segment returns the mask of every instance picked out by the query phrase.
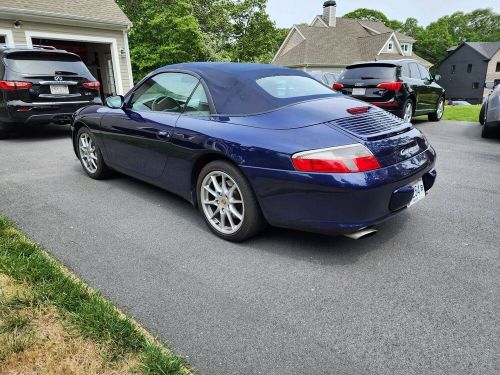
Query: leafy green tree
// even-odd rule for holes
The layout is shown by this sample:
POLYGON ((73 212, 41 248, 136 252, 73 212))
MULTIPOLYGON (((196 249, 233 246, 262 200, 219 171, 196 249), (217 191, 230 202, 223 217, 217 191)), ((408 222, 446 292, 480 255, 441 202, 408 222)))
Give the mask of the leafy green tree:
POLYGON ((357 19, 371 21, 376 21, 381 22, 387 25, 389 22, 389 20, 385 14, 379 11, 371 9, 365 8, 360 8, 344 15, 343 17, 346 18, 357 19))
POLYGON ((174 63, 201 60, 206 56, 206 49, 197 19, 193 15, 192 8, 188 1, 182 0, 117 0, 118 4, 127 15, 134 25, 129 34, 129 39, 131 58, 135 81, 139 80, 151 71, 161 66, 174 63))

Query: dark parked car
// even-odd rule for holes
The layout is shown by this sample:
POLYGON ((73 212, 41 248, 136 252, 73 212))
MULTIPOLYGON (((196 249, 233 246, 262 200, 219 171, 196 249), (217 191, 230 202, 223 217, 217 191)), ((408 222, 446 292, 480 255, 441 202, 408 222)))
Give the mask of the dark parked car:
POLYGON ((329 87, 332 88, 334 83, 335 83, 339 76, 335 74, 330 72, 318 71, 309 71, 308 74, 315 79, 329 87))
POLYGON ((443 117, 445 101, 445 90, 435 82, 441 77, 433 77, 425 67, 414 60, 405 59, 401 60, 359 63, 348 66, 345 71, 341 74, 334 87, 339 92, 370 103, 390 112, 410 122, 413 116, 420 115, 428 115, 429 121, 438 121, 443 117))
POLYGON ((268 65, 225 63, 188 63, 163 67, 148 75, 124 97, 109 97, 106 106, 90 106, 76 112, 72 126, 73 146, 85 172, 94 179, 102 179, 112 169, 156 185, 179 195, 198 207, 209 228, 217 235, 227 240, 241 241, 255 234, 267 223, 276 226, 330 234, 356 232, 387 219, 425 197, 435 180, 435 152, 418 129, 378 108, 341 95, 313 79, 304 72, 268 65))
POLYGON ((481 110, 480 109, 479 122, 483 125, 482 136, 484 138, 490 138, 496 136, 500 136, 500 85, 496 85, 492 82, 490 82, 485 85, 487 89, 488 88, 493 90, 486 100, 483 104, 481 110))
POLYGON ((70 123, 72 114, 78 109, 89 104, 102 104, 100 97, 100 83, 95 79, 81 60, 77 55, 66 51, 46 48, 21 49, 17 48, 0 48, 0 137, 6 138, 11 131, 23 125, 41 125, 51 123, 70 123))

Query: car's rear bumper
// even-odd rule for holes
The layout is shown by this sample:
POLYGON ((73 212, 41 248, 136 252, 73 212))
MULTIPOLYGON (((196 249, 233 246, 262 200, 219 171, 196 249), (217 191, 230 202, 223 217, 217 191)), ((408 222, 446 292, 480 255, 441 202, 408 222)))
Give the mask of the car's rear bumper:
POLYGON ((264 215, 270 224, 276 226, 328 234, 351 233, 358 230, 384 221, 407 207, 413 196, 413 191, 408 185, 422 177, 426 192, 433 186, 436 176, 434 167, 436 154, 430 146, 426 151, 403 162, 381 169, 363 173, 341 174, 307 173, 251 167, 242 167, 252 184, 261 205, 264 215))
POLYGON ((32 125, 53 123, 68 124, 71 122, 72 114, 77 110, 85 106, 102 103, 100 98, 95 98, 94 101, 83 101, 53 102, 28 103, 21 101, 10 101, 0 112, 0 121, 7 126, 14 127, 20 125, 32 125))

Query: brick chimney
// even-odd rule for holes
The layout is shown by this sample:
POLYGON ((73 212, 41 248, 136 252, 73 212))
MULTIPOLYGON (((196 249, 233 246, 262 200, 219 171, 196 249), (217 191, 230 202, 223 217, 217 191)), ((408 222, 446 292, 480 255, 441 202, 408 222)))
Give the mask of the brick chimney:
POLYGON ((323 19, 328 26, 331 27, 336 27, 336 1, 330 0, 324 2, 323 7, 323 19))

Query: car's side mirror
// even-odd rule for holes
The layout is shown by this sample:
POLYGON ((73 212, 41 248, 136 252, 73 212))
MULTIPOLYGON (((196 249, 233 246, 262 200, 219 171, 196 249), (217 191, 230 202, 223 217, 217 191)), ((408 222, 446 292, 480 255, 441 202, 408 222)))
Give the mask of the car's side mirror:
POLYGON ((434 81, 436 81, 436 82, 441 80, 441 75, 438 74, 434 76, 434 81))
POLYGON ((107 98, 106 99, 105 104, 110 108, 115 109, 119 109, 123 108, 124 102, 124 97, 120 95, 116 95, 118 96, 111 96, 107 98))
POLYGON ((495 82, 485 82, 484 87, 487 89, 494 89, 495 85, 495 82))

